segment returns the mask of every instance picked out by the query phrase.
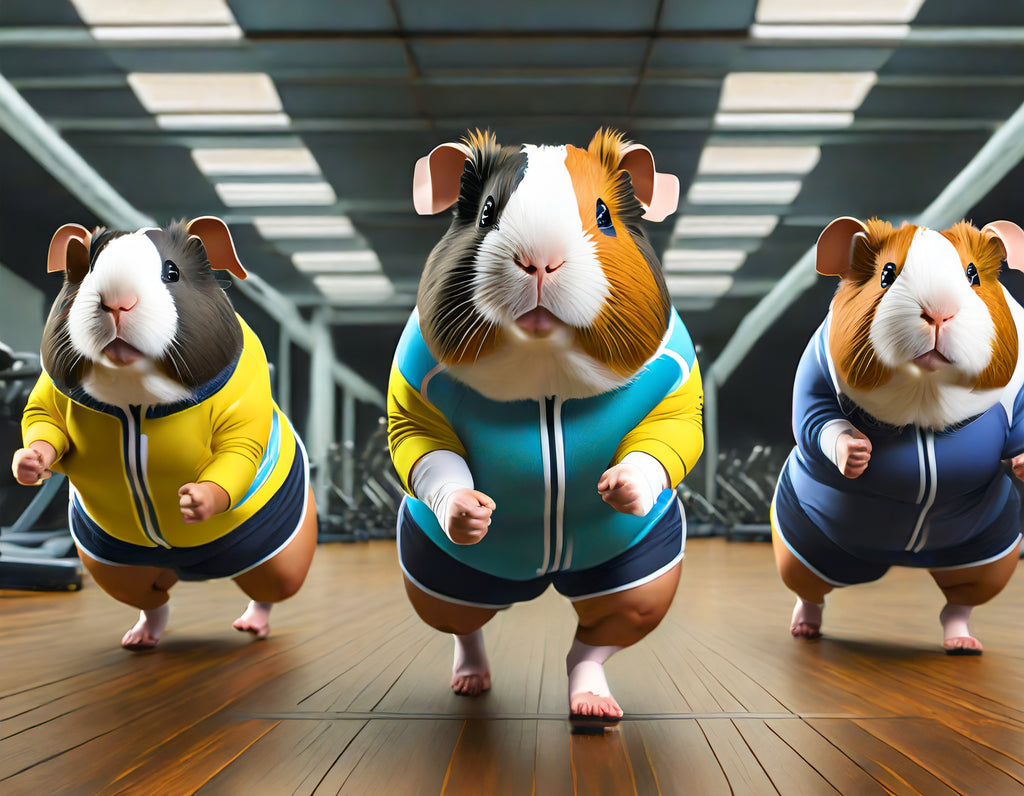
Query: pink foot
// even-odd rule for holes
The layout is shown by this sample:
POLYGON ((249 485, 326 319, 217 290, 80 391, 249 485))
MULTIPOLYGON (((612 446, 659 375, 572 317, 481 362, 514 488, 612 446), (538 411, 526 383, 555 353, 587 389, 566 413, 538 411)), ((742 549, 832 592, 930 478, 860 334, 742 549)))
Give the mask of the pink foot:
POLYGON ((947 604, 940 613, 940 622, 943 627, 944 636, 943 647, 946 653, 950 655, 981 655, 983 650, 981 642, 972 636, 967 623, 973 606, 947 604))
POLYGON ((574 716, 591 717, 605 719, 617 719, 623 717, 623 711, 612 695, 603 696, 589 692, 582 692, 570 695, 570 714, 574 716))
POLYGON ((452 677, 450 683, 452 689, 455 694, 463 696, 476 696, 490 689, 491 683, 489 664, 484 647, 482 629, 478 629, 475 633, 454 636, 455 652, 452 677))
POLYGON ((260 640, 265 639, 270 633, 269 617, 272 604, 259 602, 252 600, 248 605, 244 613, 234 621, 232 626, 237 630, 250 633, 260 640))
POLYGON ((793 613, 791 621, 791 633, 794 637, 812 639, 822 636, 820 629, 822 622, 823 606, 798 598, 793 613))
POLYGON ((623 711, 610 692, 602 664, 594 660, 583 660, 575 665, 568 673, 570 711, 570 715, 602 719, 617 720, 623 716, 623 711))
POLYGON ((166 626, 169 614, 169 604, 165 604, 155 609, 141 611, 139 621, 122 637, 121 646, 125 649, 134 651, 154 648, 158 644, 166 626))

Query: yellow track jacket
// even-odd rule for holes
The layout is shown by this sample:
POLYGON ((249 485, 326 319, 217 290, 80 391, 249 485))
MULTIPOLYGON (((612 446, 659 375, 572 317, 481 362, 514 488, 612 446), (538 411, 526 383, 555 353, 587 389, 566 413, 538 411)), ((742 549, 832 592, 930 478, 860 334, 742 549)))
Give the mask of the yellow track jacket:
POLYGON ((42 373, 30 396, 21 422, 25 446, 40 439, 50 443, 58 453, 52 469, 67 475, 89 517, 109 535, 121 541, 140 546, 191 547, 211 542, 231 532, 267 503, 285 481, 297 450, 293 429, 272 398, 267 359, 259 339, 239 317, 243 332, 243 347, 239 359, 190 399, 176 404, 128 407, 128 411, 97 401, 79 388, 70 395, 59 392, 47 372, 42 373), (187 525, 180 514, 178 489, 188 482, 212 481, 225 489, 231 497, 231 508, 200 523, 187 525))

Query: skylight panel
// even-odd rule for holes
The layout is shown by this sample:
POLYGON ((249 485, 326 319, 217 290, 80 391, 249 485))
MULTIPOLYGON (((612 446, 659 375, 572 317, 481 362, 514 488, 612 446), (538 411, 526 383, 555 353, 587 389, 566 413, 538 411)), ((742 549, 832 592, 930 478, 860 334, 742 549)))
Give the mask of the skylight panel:
POLYGON ((282 105, 272 79, 266 73, 132 73, 127 76, 128 83, 144 108, 152 114, 221 114, 230 113, 273 114, 282 112, 282 105))
POLYGON ((738 72, 728 74, 725 78, 719 104, 719 112, 840 112, 856 110, 877 80, 875 72, 738 72))
POLYGON ((730 146, 708 145, 703 149, 697 172, 703 175, 770 174, 806 174, 816 166, 820 158, 820 148, 816 146, 730 146))
POLYGON ((201 172, 208 176, 261 175, 317 175, 321 172, 311 152, 306 147, 253 147, 251 148, 198 148, 191 151, 192 158, 201 172))

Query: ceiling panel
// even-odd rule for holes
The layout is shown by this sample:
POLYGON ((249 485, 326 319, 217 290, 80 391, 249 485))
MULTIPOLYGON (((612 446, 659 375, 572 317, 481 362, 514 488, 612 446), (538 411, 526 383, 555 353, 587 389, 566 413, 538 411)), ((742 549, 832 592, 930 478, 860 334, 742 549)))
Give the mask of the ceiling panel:
MULTIPOLYGON (((309 314, 317 303, 334 308, 338 356, 380 386, 424 261, 448 225, 448 214, 422 218, 412 210, 411 189, 414 162, 443 141, 457 140, 476 127, 493 129, 501 143, 588 143, 597 128, 610 125, 653 150, 658 169, 678 175, 683 190, 677 215, 646 227, 657 252, 742 248, 747 254, 724 297, 675 296, 707 369, 760 298, 812 247, 822 227, 836 215, 912 217, 926 208, 1024 101, 1024 3, 925 0, 915 18, 879 39, 867 33, 838 41, 832 32, 756 27, 758 1, 701 3, 684 0, 642 0, 617 6, 572 0, 497 4, 466 0, 373 0, 357 4, 294 0, 233 0, 227 4, 238 26, 238 39, 194 41, 149 31, 144 41, 97 41, 67 0, 0 0, 0 73, 32 108, 138 210, 164 223, 174 218, 219 213, 229 221, 245 264, 309 314), (162 129, 137 99, 127 80, 130 73, 264 73, 275 88, 285 115, 277 128, 266 117, 239 128, 237 114, 212 127, 177 117, 177 129, 162 129), (321 206, 227 207, 213 183, 286 182, 285 175, 206 177, 191 159, 194 148, 306 147, 315 166, 302 180, 327 182, 337 200, 321 206), (739 73, 780 75, 867 72, 873 84, 861 103, 839 119, 792 116, 788 107, 743 123, 719 115, 724 87, 739 73), (290 260, 293 253, 369 247, 395 289, 386 299, 369 303, 325 298, 290 260), (701 174, 698 167, 707 146, 791 147, 820 146, 820 159, 806 174, 701 174), (259 215, 310 215, 350 221, 356 234, 345 239, 267 239, 252 223, 259 215), (778 215, 778 224, 764 237, 712 235, 697 239, 674 236, 676 221, 726 213, 778 215), (782 178, 796 183, 792 202, 702 204, 693 183, 768 182, 782 178)), ((819 280, 766 330, 721 394, 722 412, 746 410, 722 431, 759 428, 763 434, 788 437, 788 381, 805 338, 821 319, 834 283, 819 280), (746 400, 754 388, 759 399, 756 413, 746 400)), ((100 220, 7 135, 0 135, 0 260, 35 283, 56 290, 37 268, 53 230, 67 220, 92 225, 100 220)), ((973 208, 979 224, 996 217, 1024 221, 1021 168, 1011 162, 998 164, 1008 175, 973 208)), ((807 19, 828 10, 858 11, 859 5, 819 0, 805 4, 807 19)))

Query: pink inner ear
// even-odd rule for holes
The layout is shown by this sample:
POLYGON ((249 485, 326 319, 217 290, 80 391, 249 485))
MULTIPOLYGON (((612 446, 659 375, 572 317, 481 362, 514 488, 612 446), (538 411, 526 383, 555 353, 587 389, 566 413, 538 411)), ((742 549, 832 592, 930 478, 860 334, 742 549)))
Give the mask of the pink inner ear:
POLYGON ((816 270, 823 275, 844 277, 848 272, 852 259, 853 245, 858 234, 866 234, 867 228, 860 220, 850 217, 841 217, 832 221, 823 231, 819 237, 816 248, 816 270))
POLYGON ((1016 270, 1024 271, 1024 231, 1015 223, 1007 221, 995 221, 985 226, 982 231, 994 234, 999 238, 1003 245, 1006 256, 1007 266, 1016 270))
POLYGON ((186 227, 189 234, 194 235, 202 241, 213 269, 227 270, 239 279, 245 279, 247 274, 238 257, 229 231, 225 223, 219 217, 205 216, 191 220, 186 227))
POLYGON ((469 154, 466 148, 458 144, 446 143, 434 148, 428 155, 418 160, 415 167, 413 185, 413 201, 416 212, 422 215, 431 215, 441 212, 451 206, 457 201, 461 184, 461 177, 465 161, 469 154))
POLYGON ((77 269, 81 267, 82 253, 84 249, 85 269, 88 270, 88 251, 91 238, 89 231, 81 225, 70 223, 64 225, 57 230, 51 240, 48 252, 47 273, 69 270, 69 266, 73 266, 77 269), (80 245, 69 249, 69 244, 73 241, 77 241, 80 245))
POLYGON ((648 148, 638 144, 633 144, 625 148, 619 166, 630 173, 635 195, 645 206, 644 218, 651 221, 661 221, 677 209, 680 188, 678 178, 674 175, 656 172, 653 155, 648 148))

